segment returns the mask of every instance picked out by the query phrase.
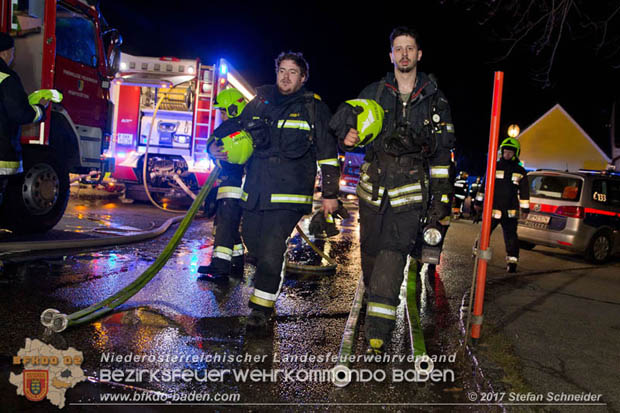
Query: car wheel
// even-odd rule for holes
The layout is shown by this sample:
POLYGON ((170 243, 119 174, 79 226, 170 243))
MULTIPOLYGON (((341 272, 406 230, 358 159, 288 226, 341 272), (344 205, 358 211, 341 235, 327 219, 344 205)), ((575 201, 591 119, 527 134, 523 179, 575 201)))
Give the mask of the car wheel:
POLYGON ((519 245, 520 249, 528 250, 532 250, 537 245, 535 244, 530 242, 524 241, 519 241, 519 245))
POLYGON ((586 256, 587 260, 596 264, 601 264, 605 262, 610 258, 612 250, 612 246, 611 235, 608 231, 600 231, 594 235, 590 242, 589 246, 586 252, 586 256))

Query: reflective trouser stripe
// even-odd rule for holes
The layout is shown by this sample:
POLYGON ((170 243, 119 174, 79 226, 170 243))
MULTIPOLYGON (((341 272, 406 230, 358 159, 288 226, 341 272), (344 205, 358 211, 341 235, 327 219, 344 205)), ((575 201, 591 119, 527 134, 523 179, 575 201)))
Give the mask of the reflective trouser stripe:
POLYGON ((493 209, 492 212, 492 218, 496 219, 500 219, 502 215, 502 214, 501 210, 493 209))
POLYGON ((250 298, 250 302, 263 307, 272 308, 275 306, 275 301, 272 301, 261 298, 256 296, 257 295, 252 295, 250 298))
POLYGON ((449 199, 448 195, 444 194, 442 194, 440 201, 440 202, 445 203, 449 203, 449 199))
POLYGON ((393 320, 397 319, 396 318, 396 307, 380 303, 373 302, 369 302, 367 308, 367 315, 371 316, 393 320))
POLYGON ((507 210, 507 214, 508 218, 515 218, 517 215, 517 210, 507 210))
POLYGON ((231 258, 233 254, 233 250, 229 248, 221 246, 217 246, 214 250, 212 257, 215 258, 219 258, 227 261, 231 261, 231 258))
POLYGON ((520 200, 520 208, 527 209, 531 208, 530 207, 530 203, 529 200, 520 200))
POLYGON ((506 262, 509 263, 518 263, 518 257, 510 256, 506 256, 506 262))
POLYGON ((271 194, 271 203, 285 203, 306 204, 312 204, 312 196, 301 195, 291 194, 271 194))
POLYGON ((251 297, 250 296, 250 301, 256 304, 261 306, 270 308, 274 307, 277 298, 277 294, 272 294, 255 288, 253 293, 251 297))
POLYGON ((226 198, 231 199, 241 199, 243 195, 243 191, 240 187, 230 186, 223 186, 218 188, 218 190, 216 198, 217 200, 226 198))
POLYGON ((317 162, 319 166, 324 165, 329 165, 337 167, 339 167, 339 163, 337 158, 328 158, 330 159, 326 159, 320 160, 317 162))
POLYGON ((241 200, 243 201, 247 201, 248 197, 248 193, 244 191, 242 191, 242 193, 241 200))
POLYGON ((22 172, 23 170, 22 162, 20 161, 0 161, 0 175, 13 175, 22 172))
POLYGON ((244 245, 242 244, 236 244, 233 246, 232 257, 236 257, 244 255, 244 245))
POLYGON ((484 199, 484 193, 478 193, 475 198, 476 201, 483 201, 484 199))
POLYGON ((465 196, 464 195, 456 194, 455 193, 455 197, 459 199, 465 199, 465 196))

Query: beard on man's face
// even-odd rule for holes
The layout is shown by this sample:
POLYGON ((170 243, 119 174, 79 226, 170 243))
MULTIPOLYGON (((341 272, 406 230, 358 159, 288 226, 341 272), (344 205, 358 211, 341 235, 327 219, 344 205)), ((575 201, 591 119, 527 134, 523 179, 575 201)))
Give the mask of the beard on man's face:
POLYGON ((397 70, 402 73, 408 73, 412 71, 414 67, 415 66, 411 66, 403 67, 399 65, 397 65, 397 70))

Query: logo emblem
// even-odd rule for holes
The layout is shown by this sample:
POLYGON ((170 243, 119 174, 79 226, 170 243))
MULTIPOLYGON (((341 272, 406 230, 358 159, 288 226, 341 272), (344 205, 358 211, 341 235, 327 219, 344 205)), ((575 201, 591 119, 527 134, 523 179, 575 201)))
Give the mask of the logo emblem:
POLYGON ((533 210, 536 212, 539 212, 541 209, 541 204, 534 204, 533 210))
POLYGON ((23 390, 26 398, 31 401, 40 401, 44 399, 48 392, 48 370, 23 370, 23 390))

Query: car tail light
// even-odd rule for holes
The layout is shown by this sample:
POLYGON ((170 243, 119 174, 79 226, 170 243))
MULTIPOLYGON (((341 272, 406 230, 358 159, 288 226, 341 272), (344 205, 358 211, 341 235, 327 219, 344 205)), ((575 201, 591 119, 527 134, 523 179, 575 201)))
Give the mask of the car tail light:
POLYGON ((560 206, 556 209, 555 214, 568 217, 577 218, 584 218, 585 214, 584 208, 580 206, 560 206))

